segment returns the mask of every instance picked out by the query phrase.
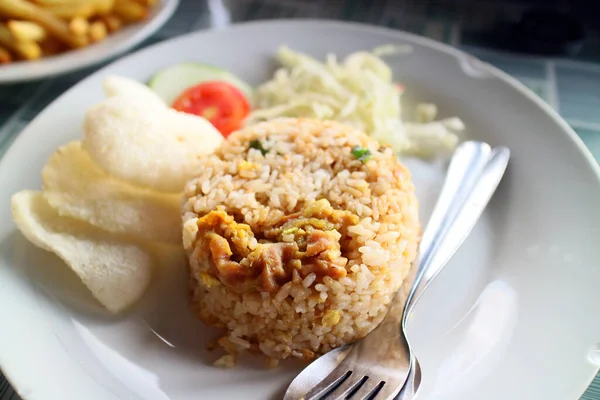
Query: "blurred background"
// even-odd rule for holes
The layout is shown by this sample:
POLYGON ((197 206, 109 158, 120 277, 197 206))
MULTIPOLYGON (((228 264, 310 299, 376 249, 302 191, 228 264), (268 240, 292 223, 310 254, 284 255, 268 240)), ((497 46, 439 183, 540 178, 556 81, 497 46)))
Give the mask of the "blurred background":
MULTIPOLYGON (((597 31, 600 27, 600 2, 577 0, 504 0, 500 1, 482 0, 334 0, 321 1, 317 0, 230 0, 182 1, 188 4, 190 16, 197 12, 214 13, 212 23, 219 25, 225 16, 234 22, 249 20, 275 18, 324 18, 348 20, 389 26, 422 34, 444 41, 454 40, 453 44, 497 46, 497 35, 505 34, 528 13, 533 13, 538 24, 552 28, 549 34, 558 32, 567 27, 569 18, 573 18, 587 30, 586 40, 581 42, 576 53, 565 54, 585 60, 600 61, 600 42, 597 31), (555 18, 550 21, 541 20, 540 15, 543 11, 555 18)), ((506 43, 508 50, 518 50, 519 39, 513 43, 506 43)))

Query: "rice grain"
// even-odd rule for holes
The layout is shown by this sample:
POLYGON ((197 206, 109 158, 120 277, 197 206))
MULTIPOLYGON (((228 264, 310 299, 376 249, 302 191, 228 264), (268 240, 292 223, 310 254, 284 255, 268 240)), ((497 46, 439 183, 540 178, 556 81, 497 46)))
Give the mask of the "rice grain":
MULTIPOLYGON (((407 275, 416 253, 420 235, 417 200, 409 171, 397 159, 393 151, 364 134, 339 123, 306 119, 283 118, 248 127, 231 135, 215 153, 204 160, 197 176, 186 185, 182 206, 184 243, 190 262, 191 307, 195 314, 208 324, 227 328, 229 341, 225 343, 239 350, 257 349, 273 360, 294 357, 309 359, 366 335, 382 320, 389 303, 407 275), (323 273, 311 266, 311 257, 299 259, 298 250, 282 265, 283 271, 266 287, 260 286, 256 259, 247 253, 258 254, 271 246, 300 246, 297 230, 282 231, 277 241, 267 235, 268 229, 279 229, 290 219, 304 214, 313 216, 312 224, 338 223, 334 229, 324 228, 335 248, 327 247, 331 265, 341 265, 339 273, 323 273), (216 233, 222 236, 231 252, 223 255, 230 262, 227 266, 252 281, 239 283, 226 278, 211 247, 206 247, 207 237, 216 233), (366 162, 358 161, 351 151, 357 146, 369 149, 373 156, 366 162), (212 231, 207 230, 205 221, 218 215, 222 218, 212 231), (260 143, 266 154, 251 147, 251 143, 260 143), (328 212, 341 216, 336 220, 322 216, 328 212), (231 235, 223 233, 228 228, 231 235)), ((228 366, 236 358, 226 356, 218 361, 221 366, 228 366)), ((268 268, 275 268, 276 258, 269 258, 268 268)))

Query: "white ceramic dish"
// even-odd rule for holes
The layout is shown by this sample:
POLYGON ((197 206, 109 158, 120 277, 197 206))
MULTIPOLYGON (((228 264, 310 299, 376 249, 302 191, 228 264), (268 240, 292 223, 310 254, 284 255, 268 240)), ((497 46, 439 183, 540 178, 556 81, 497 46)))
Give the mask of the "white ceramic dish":
POLYGON ((105 41, 80 49, 71 51, 52 57, 44 58, 31 62, 19 62, 0 66, 0 84, 22 82, 61 74, 74 71, 112 58, 132 48, 157 31, 172 15, 179 4, 179 0, 161 0, 153 9, 150 17, 147 21, 129 26, 111 35, 105 41))
MULTIPOLYGON (((85 109, 102 98, 101 81, 109 72, 145 80, 162 67, 190 59, 208 62, 230 70, 252 83, 264 81, 273 71, 273 53, 282 42, 320 57, 333 50, 339 55, 392 42, 411 44, 415 49, 410 55, 389 59, 397 78, 407 86, 407 101, 436 101, 444 116, 459 115, 465 120, 469 136, 509 147, 512 153, 510 168, 490 208, 466 243, 419 304, 408 333, 422 362, 424 378, 420 399, 513 399, 578 400, 599 367, 591 352, 600 341, 599 285, 600 189, 599 168, 575 134, 549 107, 511 78, 465 54, 429 40, 396 31, 353 24, 310 21, 248 23, 222 31, 196 33, 153 46, 121 60, 82 81, 51 104, 22 133, 0 163, 0 320, 3 324, 0 345, 0 365, 18 392, 26 399, 52 400, 65 399, 232 399, 277 399, 301 366, 292 362, 274 370, 266 370, 254 359, 246 360, 236 369, 223 371, 210 365, 217 356, 203 350, 206 342, 214 333, 192 318, 186 307, 186 271, 164 271, 136 310, 120 319, 105 316, 71 274, 52 256, 29 245, 13 228, 9 203, 11 194, 25 188, 40 188, 40 169, 56 147, 80 136, 80 129, 85 109)), ((425 220, 443 175, 439 168, 413 160, 412 165, 425 220)))

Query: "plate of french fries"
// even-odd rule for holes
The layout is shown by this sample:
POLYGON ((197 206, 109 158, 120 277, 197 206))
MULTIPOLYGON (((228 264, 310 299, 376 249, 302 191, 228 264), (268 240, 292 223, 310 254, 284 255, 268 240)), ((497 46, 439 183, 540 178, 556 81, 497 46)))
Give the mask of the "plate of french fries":
POLYGON ((161 27, 175 11, 179 0, 0 0, 0 83, 26 81, 61 74, 92 65, 113 57, 128 50, 149 36, 161 27))

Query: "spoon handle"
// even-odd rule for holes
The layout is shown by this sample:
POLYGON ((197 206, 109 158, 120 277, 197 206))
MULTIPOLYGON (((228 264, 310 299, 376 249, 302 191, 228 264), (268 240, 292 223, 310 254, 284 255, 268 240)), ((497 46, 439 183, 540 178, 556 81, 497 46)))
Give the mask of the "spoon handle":
POLYGON ((404 310, 403 323, 405 322, 412 308, 422 293, 460 246, 473 228, 486 206, 499 183, 506 169, 510 155, 509 149, 502 147, 492 149, 486 143, 470 141, 463 143, 455 153, 452 159, 448 170, 447 177, 421 242, 418 268, 414 282, 406 301, 404 310))

